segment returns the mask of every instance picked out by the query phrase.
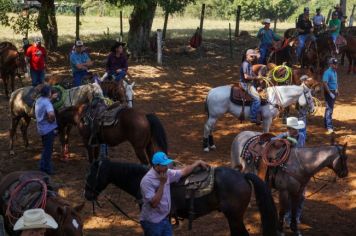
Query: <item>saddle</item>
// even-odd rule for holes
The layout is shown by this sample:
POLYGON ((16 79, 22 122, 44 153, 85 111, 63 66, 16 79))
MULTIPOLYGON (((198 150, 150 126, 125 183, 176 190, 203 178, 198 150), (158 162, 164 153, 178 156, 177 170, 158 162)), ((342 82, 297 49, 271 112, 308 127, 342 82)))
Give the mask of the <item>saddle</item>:
POLYGON ((6 216, 9 221, 14 224, 18 218, 22 216, 23 212, 28 209, 40 207, 44 208, 43 201, 42 197, 51 194, 55 195, 54 185, 51 181, 50 177, 46 174, 41 172, 26 172, 18 178, 15 182, 11 184, 1 197, 2 197, 2 202, 8 204, 8 207, 6 211, 6 216))
POLYGON ((43 85, 39 85, 35 87, 33 87, 25 94, 24 94, 23 98, 22 98, 25 103, 28 107, 34 107, 35 102, 36 100, 40 95, 40 91, 43 85))
POLYGON ((124 105, 120 105, 111 109, 110 108, 103 112, 99 119, 98 120, 101 126, 113 126, 117 124, 118 122, 118 117, 120 112, 126 108, 128 108, 124 105))
POLYGON ((189 230, 192 229, 192 222, 196 217, 199 213, 195 212, 194 207, 194 202, 200 198, 207 195, 212 192, 214 185, 215 168, 210 168, 206 170, 198 166, 190 175, 186 177, 181 179, 178 183, 171 184, 171 200, 172 204, 171 209, 170 216, 176 218, 176 224, 179 224, 178 217, 179 216, 186 218, 189 218, 189 230), (189 215, 184 215, 183 212, 179 212, 178 209, 185 209, 189 208, 189 215))

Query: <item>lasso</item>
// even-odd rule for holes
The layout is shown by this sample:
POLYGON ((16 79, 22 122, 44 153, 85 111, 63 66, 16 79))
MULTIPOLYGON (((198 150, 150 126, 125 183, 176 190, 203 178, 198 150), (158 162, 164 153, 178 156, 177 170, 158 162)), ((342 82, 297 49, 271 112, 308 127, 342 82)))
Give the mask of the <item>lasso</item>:
POLYGON ((279 65, 281 66, 277 66, 272 69, 272 79, 278 83, 283 83, 289 79, 290 78, 291 78, 292 73, 292 69, 289 67, 285 65, 279 65), (284 76, 285 77, 278 77, 274 74, 280 69, 283 68, 287 71, 286 72, 284 76))

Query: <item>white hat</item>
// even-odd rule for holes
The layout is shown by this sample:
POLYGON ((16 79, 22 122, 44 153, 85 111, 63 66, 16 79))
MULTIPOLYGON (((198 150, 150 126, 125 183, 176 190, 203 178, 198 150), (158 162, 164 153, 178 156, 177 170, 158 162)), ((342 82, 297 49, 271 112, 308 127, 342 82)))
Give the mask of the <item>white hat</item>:
POLYGON ((75 43, 75 46, 83 46, 83 42, 81 40, 77 40, 75 43))
POLYGON ((23 216, 18 219, 14 226, 13 230, 15 231, 19 230, 34 229, 44 229, 46 228, 55 229, 59 226, 58 225, 54 219, 53 218, 53 217, 45 213, 43 209, 37 208, 39 209, 32 209, 26 210, 23 214, 23 216))
POLYGON ((259 52, 258 54, 254 49, 248 49, 246 52, 246 56, 251 55, 259 56, 259 52))
POLYGON ((262 24, 267 24, 265 23, 270 24, 271 22, 272 21, 268 18, 267 18, 263 20, 262 24))
POLYGON ((36 37, 34 41, 36 43, 41 43, 41 38, 40 37, 36 37))
POLYGON ((304 121, 301 121, 299 120, 295 117, 289 117, 286 119, 287 127, 288 127, 299 130, 300 129, 301 129, 305 128, 305 125, 304 121))

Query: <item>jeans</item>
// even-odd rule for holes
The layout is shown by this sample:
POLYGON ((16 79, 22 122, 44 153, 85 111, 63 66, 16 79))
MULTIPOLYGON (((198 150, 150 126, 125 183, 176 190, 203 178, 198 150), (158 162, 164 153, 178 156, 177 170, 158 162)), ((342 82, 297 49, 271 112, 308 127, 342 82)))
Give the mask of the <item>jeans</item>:
POLYGON ((253 100, 250 109, 250 117, 251 121, 256 121, 258 112, 260 112, 261 102, 260 96, 259 95, 256 89, 253 85, 249 83, 244 83, 242 82, 240 83, 244 90, 251 96, 253 100))
POLYGON ((260 55, 260 57, 258 61, 259 64, 266 64, 267 57, 269 49, 272 46, 270 45, 260 45, 259 49, 260 55))
POLYGON ((123 70, 122 70, 118 73, 117 73, 113 71, 109 72, 109 76, 113 76, 115 80, 115 81, 119 81, 125 77, 126 76, 126 72, 123 70))
POLYGON ((315 36, 311 35, 310 35, 304 34, 306 35, 299 35, 298 38, 299 43, 298 44, 297 51, 297 55, 299 59, 301 59, 302 53, 302 51, 304 47, 305 43, 308 40, 306 39, 312 38, 310 39, 314 41, 316 40, 315 36))
POLYGON ((51 161, 51 158, 53 149, 53 145, 55 134, 53 129, 52 131, 51 131, 45 135, 41 136, 42 139, 43 149, 40 162, 40 171, 46 172, 48 174, 53 174, 53 169, 51 161))
POLYGON ((82 84, 82 78, 88 74, 88 71, 84 70, 80 71, 77 71, 73 72, 73 86, 76 87, 81 86, 82 84))
MULTIPOLYGON (((324 124, 325 128, 329 129, 333 129, 333 125, 332 118, 333 111, 336 98, 334 99, 332 99, 328 93, 325 93, 324 96, 325 96, 326 106, 324 118, 324 124)), ((335 91, 331 91, 331 94, 332 92, 335 96, 335 91)))
POLYGON ((146 221, 142 221, 140 222, 142 227, 144 231, 144 236, 172 236, 173 234, 172 227, 168 219, 169 218, 166 218, 164 219, 158 223, 153 223, 146 221))
POLYGON ((99 148, 100 146, 99 154, 99 158, 104 158, 104 159, 108 157, 108 145, 106 144, 100 144, 99 148))
POLYGON ((300 133, 301 131, 304 135, 306 139, 307 137, 307 129, 306 131, 307 127, 307 108, 305 107, 299 107, 298 114, 298 120, 304 121, 305 127, 306 128, 300 129, 300 133))
POLYGON ((30 73, 32 81, 32 86, 36 86, 43 83, 45 78, 45 71, 43 70, 36 70, 31 68, 30 71, 30 73))

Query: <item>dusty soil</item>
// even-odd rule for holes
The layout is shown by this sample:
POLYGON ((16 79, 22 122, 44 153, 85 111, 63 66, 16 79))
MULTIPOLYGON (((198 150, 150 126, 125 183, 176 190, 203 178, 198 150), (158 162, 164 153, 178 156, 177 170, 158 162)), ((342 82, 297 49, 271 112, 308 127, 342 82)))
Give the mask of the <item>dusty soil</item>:
MULTIPOLYGON (((167 42, 163 66, 158 66, 152 61, 130 61, 130 71, 136 83, 135 92, 135 107, 148 113, 153 112, 157 114, 165 126, 168 136, 170 156, 183 163, 190 163, 201 158, 214 166, 230 166, 230 149, 233 138, 242 130, 260 130, 260 128, 246 123, 241 124, 236 118, 228 115, 219 120, 215 134, 217 150, 206 154, 202 150, 202 137, 203 127, 206 117, 203 104, 207 92, 214 87, 232 83, 238 79, 241 49, 254 42, 248 39, 240 40, 234 50, 234 59, 230 58, 228 41, 212 41, 207 44, 207 49, 202 58, 193 50, 183 47, 186 42, 167 42)), ((301 227, 305 235, 356 235, 356 118, 356 99, 354 95, 356 92, 355 75, 346 75, 346 68, 339 67, 339 75, 341 96, 337 100, 334 116, 336 135, 339 141, 349 143, 349 176, 344 179, 338 179, 334 182, 326 182, 327 186, 317 193, 307 198, 301 227)), ((18 131, 15 146, 16 156, 8 156, 8 129, 10 124, 8 103, 1 87, 0 112, 4 115, 0 116, 0 152, 1 158, 0 167, 2 174, 17 170, 36 170, 42 146, 33 121, 29 129, 30 145, 26 150, 23 146, 20 131, 18 131)), ((89 165, 86 156, 86 152, 75 129, 71 136, 70 148, 71 156, 69 163, 59 162, 59 143, 57 139, 53 159, 56 173, 54 180, 64 185, 60 192, 72 204, 83 203, 84 178, 89 165)), ((97 215, 93 216, 89 201, 82 212, 85 235, 142 235, 141 227, 118 213, 101 197, 102 208, 96 208, 97 215)), ((228 223, 220 212, 212 212, 211 214, 194 221, 193 230, 189 232, 187 221, 183 221, 180 226, 174 229, 175 235, 229 235, 228 223)), ((322 114, 325 108, 321 108, 317 115, 309 118, 308 129, 308 145, 328 144, 330 138, 322 127, 322 114)), ((59 52, 51 54, 50 65, 51 73, 60 78, 66 79, 70 78, 68 59, 69 46, 64 46, 59 52)), ((120 206, 132 216, 138 218, 139 211, 132 197, 111 185, 104 193, 117 201, 120 206)), ((245 222, 250 235, 261 235, 259 215, 253 200, 245 216, 245 222)), ((109 152, 110 158, 121 161, 138 162, 131 147, 127 142, 117 147, 110 148, 109 152)), ((103 62, 105 55, 103 48, 105 44, 92 45, 91 55, 96 62, 95 72, 103 73, 103 62)), ((316 180, 309 183, 306 195, 309 196, 325 184, 323 180, 316 180)), ((330 170, 325 169, 317 176, 332 181, 336 175, 330 170)), ((280 133, 283 129, 282 120, 278 119, 273 122, 272 132, 280 133)), ((287 229, 288 235, 292 234, 287 229)))

